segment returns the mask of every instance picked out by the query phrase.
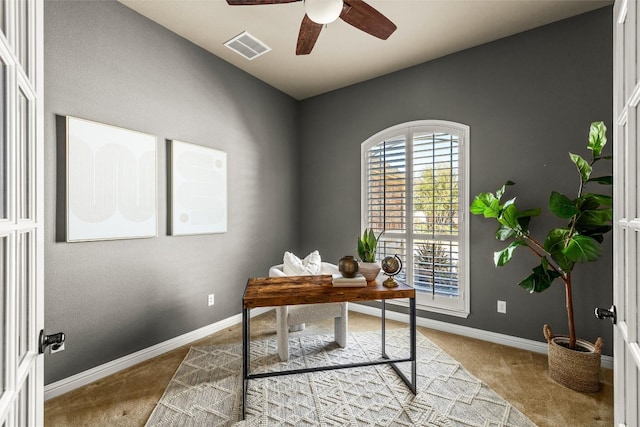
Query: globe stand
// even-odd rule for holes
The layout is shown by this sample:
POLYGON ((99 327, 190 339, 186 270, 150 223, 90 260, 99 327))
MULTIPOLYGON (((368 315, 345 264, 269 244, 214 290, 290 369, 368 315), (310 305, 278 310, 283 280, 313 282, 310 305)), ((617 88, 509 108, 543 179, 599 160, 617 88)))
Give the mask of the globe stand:
POLYGON ((398 283, 394 280, 392 276, 390 276, 383 282, 383 286, 387 287, 388 288, 393 288, 398 286, 398 283))
POLYGON ((398 287, 398 283, 394 280, 393 276, 399 274, 402 268, 402 263, 400 258, 396 254, 395 257, 388 256, 383 260, 381 265, 385 275, 389 277, 383 282, 383 286, 390 288, 398 287))

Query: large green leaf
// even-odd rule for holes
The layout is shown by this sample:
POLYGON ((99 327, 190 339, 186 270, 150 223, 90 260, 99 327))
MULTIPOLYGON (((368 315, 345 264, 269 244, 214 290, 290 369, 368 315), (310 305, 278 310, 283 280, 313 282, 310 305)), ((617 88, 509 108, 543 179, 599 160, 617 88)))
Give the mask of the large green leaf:
POLYGON ((515 185, 515 182, 508 180, 510 181, 505 182, 501 188, 496 191, 496 195, 497 199, 501 199, 501 198, 506 190, 506 187, 509 186, 515 185))
POLYGON ((598 242, 598 243, 602 243, 604 240, 604 235, 611 231, 613 227, 611 226, 605 226, 601 227, 595 228, 588 229, 590 228, 586 228, 576 227, 576 229, 580 235, 588 236, 592 238, 598 242))
POLYGON ((504 241, 508 239, 516 236, 516 234, 514 230, 508 227, 506 227, 502 225, 500 225, 495 234, 497 240, 504 241))
POLYGON ((563 251, 565 247, 570 231, 569 229, 561 228, 558 228, 550 230, 544 243, 544 248, 563 271, 567 272, 571 271, 574 265, 574 262, 567 258, 563 251))
POLYGON ((518 221, 518 212, 517 208, 515 204, 512 204, 503 209, 501 213, 497 219, 502 225, 509 227, 517 231, 521 230, 520 229, 520 225, 518 221))
POLYGON ((607 141, 606 134, 606 127, 602 121, 600 121, 591 123, 589 135, 589 140, 587 148, 592 151, 594 156, 600 156, 601 152, 607 141))
POLYGON ((557 253, 552 254, 551 258, 552 258, 562 271, 567 272, 571 272, 575 266, 575 262, 572 261, 568 258, 561 252, 557 252, 557 253))
POLYGON ((544 249, 548 252, 552 254, 555 252, 562 251, 566 245, 565 241, 569 237, 570 230, 565 228, 556 228, 551 230, 550 230, 544 243, 544 249))
POLYGON ((470 207, 471 213, 478 215, 484 215, 485 218, 497 218, 500 212, 499 200, 491 193, 485 192, 477 195, 474 199, 470 207))
POLYGON ((518 221, 522 234, 528 235, 529 233, 529 225, 531 218, 531 216, 518 216, 518 221))
POLYGON ((579 209, 583 210, 592 209, 597 209, 600 205, 607 206, 612 206, 613 202, 612 196, 591 193, 587 193, 578 199, 578 203, 579 209))
POLYGON ((539 216, 541 213, 541 209, 539 208, 533 208, 535 209, 530 209, 522 211, 521 210, 518 214, 519 217, 528 217, 539 216))
POLYGON ((549 288, 554 280, 560 277, 560 274, 552 270, 548 270, 541 264, 533 269, 533 273, 519 283, 519 285, 531 293, 535 292, 539 293, 549 288))
POLYGON ((579 212, 576 206, 576 203, 567 197, 560 193, 552 190, 549 201, 549 207, 550 211, 556 215, 561 218, 571 218, 579 212))
POLYGON ((613 219, 613 209, 609 208, 601 209, 589 210, 582 213, 580 217, 576 222, 576 226, 585 229, 593 229, 598 228, 609 225, 613 219))
POLYGON ((592 172, 592 168, 584 158, 577 154, 569 153, 570 157, 572 161, 576 166, 581 176, 583 182, 587 182, 589 180, 591 172, 592 172))
POLYGON ((512 197, 514 198, 508 200, 502 205, 502 209, 504 209, 512 205, 515 205, 516 197, 512 197))
POLYGON ((562 252, 568 259, 574 262, 588 262, 597 260, 601 254, 601 250, 600 246, 596 240, 588 236, 579 235, 575 235, 570 238, 568 243, 562 252))
POLYGON ((600 176, 602 177, 597 177, 591 178, 586 182, 596 182, 600 184, 607 185, 613 185, 613 177, 611 176, 600 176))
POLYGON ((525 243, 517 239, 504 249, 503 250, 494 252, 494 263, 496 267, 502 266, 508 263, 511 259, 513 255, 515 249, 519 246, 527 245, 525 243))

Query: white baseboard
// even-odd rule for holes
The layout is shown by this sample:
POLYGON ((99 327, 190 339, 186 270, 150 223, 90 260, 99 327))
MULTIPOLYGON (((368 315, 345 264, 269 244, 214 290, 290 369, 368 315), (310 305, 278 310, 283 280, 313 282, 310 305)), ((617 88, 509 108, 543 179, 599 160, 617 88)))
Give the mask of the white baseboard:
MULTIPOLYGON (((437 330, 499 344, 543 354, 547 354, 547 343, 507 335, 473 328, 425 318, 417 317, 417 325, 437 330)), ((381 309, 353 303, 349 303, 349 310, 377 317, 381 316, 381 309)), ((407 323, 409 322, 409 315, 392 311, 387 309, 385 314, 386 318, 407 323)), ((613 369, 613 357, 604 355, 601 358, 601 366, 609 369, 613 369)))
MULTIPOLYGON (((58 396, 155 357, 237 324, 242 322, 241 313, 164 342, 88 370, 56 382, 44 386, 44 397, 45 401, 58 396)), ((464 326, 418 317, 416 325, 490 342, 509 346, 543 354, 547 354, 547 343, 540 342, 482 330, 464 326)), ((381 310, 373 307, 353 303, 349 305, 349 310, 377 317, 381 316, 381 310)), ((386 318, 407 323, 409 319, 408 314, 400 313, 386 309, 386 318)), ((613 369, 613 357, 602 355, 602 366, 609 369, 613 369)), ((272 308, 251 309, 251 318, 271 310, 272 308)))
MULTIPOLYGON (((49 384, 44 387, 44 397, 45 401, 63 394, 145 361, 175 349, 242 322, 242 314, 238 314, 177 337, 104 364, 56 382, 49 384)), ((254 317, 272 309, 270 308, 251 309, 251 317, 254 317)))

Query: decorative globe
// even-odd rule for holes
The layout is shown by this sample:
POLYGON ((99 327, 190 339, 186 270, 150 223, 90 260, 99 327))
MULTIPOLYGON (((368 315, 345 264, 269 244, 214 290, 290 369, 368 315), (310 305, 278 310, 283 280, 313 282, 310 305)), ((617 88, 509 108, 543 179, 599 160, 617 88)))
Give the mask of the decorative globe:
POLYGON ((381 267, 386 274, 390 276, 397 274, 401 268, 401 266, 397 257, 387 256, 382 260, 381 267))
POLYGON ((381 267, 384 272, 388 277, 383 283, 383 286, 390 288, 398 286, 398 283, 392 277, 399 274, 402 268, 402 264, 401 260, 398 255, 394 256, 388 256, 383 259, 381 263, 381 267))

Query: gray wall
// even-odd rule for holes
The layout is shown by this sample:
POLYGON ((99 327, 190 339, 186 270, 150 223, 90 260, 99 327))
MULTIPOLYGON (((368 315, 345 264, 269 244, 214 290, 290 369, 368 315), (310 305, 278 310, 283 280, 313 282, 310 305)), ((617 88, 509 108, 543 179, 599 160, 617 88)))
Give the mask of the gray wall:
MULTIPOLYGON (((337 260, 343 255, 356 253, 355 238, 360 231, 360 144, 378 131, 397 124, 420 119, 440 119, 469 124, 471 132, 470 150, 471 196, 483 191, 494 191, 508 179, 518 182, 510 194, 519 195, 520 208, 546 207, 551 189, 574 196, 578 184, 576 171, 567 154, 569 150, 585 155, 589 122, 604 119, 612 141, 612 8, 599 10, 477 47, 376 79, 306 100, 300 103, 301 149, 301 231, 303 251, 317 247, 325 257, 337 260)), ((517 254, 511 264, 498 270, 493 266, 492 252, 503 246, 493 238, 495 224, 475 216, 471 220, 471 315, 466 319, 421 312, 424 317, 544 342, 541 326, 548 322, 557 333, 567 333, 564 289, 559 281, 543 294, 530 295, 516 285, 535 265, 535 259, 524 253, 517 254), (497 299, 507 300, 507 315, 495 313, 497 299)), ((610 323, 596 320, 592 315, 594 306, 608 307, 612 301, 612 275, 611 237, 606 238, 605 255, 598 263, 576 267, 574 278, 574 302, 578 337, 593 341, 599 335, 605 340, 605 353, 612 355, 612 328, 610 323)), ((543 239, 549 227, 559 225, 547 212, 544 218, 536 221, 531 230, 543 239)))
MULTIPOLYGON (((589 122, 602 119, 612 128, 611 8, 603 9, 314 98, 298 102, 211 55, 118 3, 49 1, 45 3, 45 269, 45 317, 47 332, 66 331, 67 350, 45 358, 45 383, 51 383, 239 313, 241 296, 247 277, 265 274, 287 248, 305 254, 316 247, 330 262, 355 251, 355 237, 360 231, 360 143, 387 126, 418 119, 441 119, 462 122, 471 126, 471 194, 495 189, 507 179, 515 180, 522 207, 544 206, 551 188, 571 195, 575 190, 575 176, 566 151, 582 152, 589 122), (157 238, 79 243, 64 243, 64 139, 58 117, 71 115, 158 135, 159 228, 157 238), (166 139, 178 139, 223 150, 228 153, 229 187, 229 231, 223 234, 182 237, 167 236, 166 139), (206 307, 206 294, 216 293, 216 306, 206 307)), ((467 320, 421 312, 421 316, 542 341, 541 324, 548 322, 559 331, 565 330, 563 292, 560 285, 533 297, 514 285, 534 263, 524 255, 497 272, 491 264, 491 252, 500 246, 493 238, 494 225, 475 217, 471 219, 472 312, 467 320), (496 299, 507 300, 508 315, 496 314, 496 299)), ((579 336, 592 340, 600 334, 606 340, 606 354, 611 354, 611 325, 592 319, 592 307, 611 304, 611 249, 609 236, 603 261, 576 270, 575 281, 576 318, 579 336)), ((539 221, 539 230, 552 223, 551 218, 539 221)))
POLYGON ((116 2, 86 2, 46 1, 45 6, 45 204, 45 317, 47 332, 63 331, 67 333, 66 351, 46 357, 45 383, 50 383, 240 313, 241 297, 248 276, 266 275, 269 266, 278 262, 284 249, 296 249, 298 193, 297 102, 116 2), (64 131, 55 117, 70 115, 158 135, 158 234, 157 238, 67 244, 59 238, 64 235, 64 139, 55 136, 64 131), (177 139, 223 150, 228 153, 228 232, 223 234, 180 237, 167 236, 167 176, 166 139, 177 139), (208 293, 216 293, 215 307, 206 307, 208 293))

